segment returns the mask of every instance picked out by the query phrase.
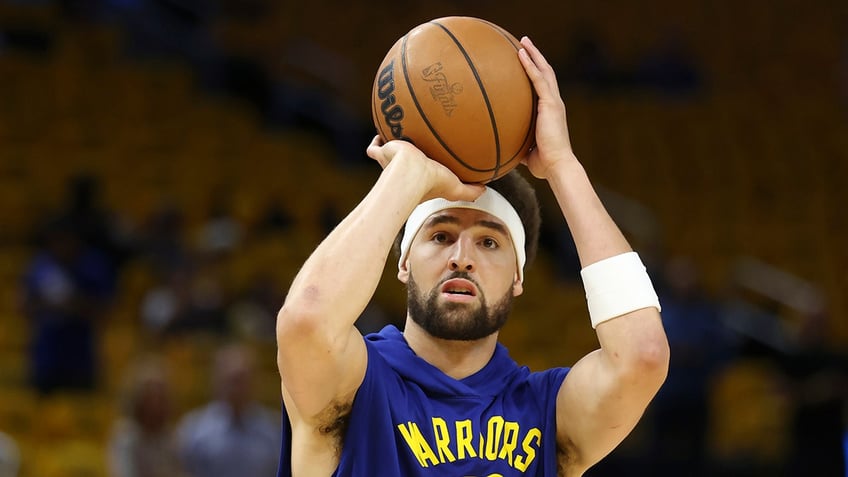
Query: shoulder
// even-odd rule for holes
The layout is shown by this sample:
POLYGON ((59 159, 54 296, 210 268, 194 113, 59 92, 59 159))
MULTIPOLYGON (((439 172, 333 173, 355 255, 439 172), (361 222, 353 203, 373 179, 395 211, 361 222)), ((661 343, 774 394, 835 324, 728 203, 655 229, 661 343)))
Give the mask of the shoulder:
POLYGON ((555 367, 537 371, 532 371, 526 366, 521 366, 516 363, 514 368, 510 373, 509 380, 512 386, 524 386, 528 387, 535 392, 544 392, 551 389, 558 390, 571 368, 567 367, 555 367))
POLYGON ((533 372, 529 372, 525 377, 524 382, 533 400, 538 403, 542 407, 551 410, 555 409, 557 398, 563 383, 570 369, 565 367, 557 367, 541 371, 533 372))
POLYGON ((548 388, 558 389, 571 369, 568 367, 556 367, 541 371, 531 372, 528 377, 529 383, 533 386, 541 389, 548 388))
POLYGON ((368 363, 367 362, 366 374, 373 374, 376 372, 383 372, 390 371, 393 365, 397 365, 401 362, 408 361, 414 358, 414 354, 408 346, 402 334, 402 332, 392 325, 388 325, 379 332, 375 333, 371 333, 363 337, 366 346, 368 363))

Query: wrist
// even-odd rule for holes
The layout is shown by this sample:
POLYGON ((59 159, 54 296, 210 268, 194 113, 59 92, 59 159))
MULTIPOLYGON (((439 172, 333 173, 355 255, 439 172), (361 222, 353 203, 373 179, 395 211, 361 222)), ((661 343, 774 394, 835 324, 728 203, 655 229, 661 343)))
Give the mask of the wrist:
POLYGON ((383 171, 383 174, 389 182, 397 185, 395 190, 404 192, 416 197, 419 202, 429 192, 433 174, 425 162, 419 158, 403 153, 396 155, 383 171))
POLYGON ((568 173, 569 169, 576 167, 582 167, 579 162, 575 154, 569 150, 569 151, 558 154, 556 158, 552 160, 548 170, 547 178, 550 179, 558 174, 568 173))
POLYGON ((588 179, 584 168, 574 154, 567 154, 550 166, 547 172, 545 179, 554 191, 568 191, 573 188, 571 186, 576 180, 582 182, 588 179))
POLYGON ((659 300, 644 265, 636 252, 628 252, 607 258, 583 268, 581 275, 586 293, 588 307, 593 328, 597 328, 599 324, 617 317, 640 309, 652 307, 661 310, 659 300))

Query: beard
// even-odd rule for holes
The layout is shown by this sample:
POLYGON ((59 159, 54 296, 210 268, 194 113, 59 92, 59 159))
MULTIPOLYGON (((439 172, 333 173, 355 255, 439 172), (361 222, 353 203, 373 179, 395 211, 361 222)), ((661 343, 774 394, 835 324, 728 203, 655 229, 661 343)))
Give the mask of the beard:
POLYGON ((411 273, 408 282, 408 309, 411 319, 433 337, 446 340, 471 341, 482 339, 500 330, 506 322, 512 306, 513 298, 512 289, 508 290, 493 306, 489 307, 481 288, 477 286, 479 304, 457 303, 451 302, 439 303, 440 289, 441 283, 454 278, 462 278, 477 284, 467 273, 459 272, 452 274, 433 288, 427 296, 423 296, 411 273))

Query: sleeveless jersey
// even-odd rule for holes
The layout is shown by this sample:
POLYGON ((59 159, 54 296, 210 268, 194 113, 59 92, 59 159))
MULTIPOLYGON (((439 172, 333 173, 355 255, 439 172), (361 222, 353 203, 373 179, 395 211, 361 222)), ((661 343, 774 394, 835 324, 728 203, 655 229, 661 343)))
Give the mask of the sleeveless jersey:
MULTIPOLYGON (((399 329, 389 325, 379 332, 365 337, 368 359, 365 377, 354 398, 339 465, 333 477, 501 477, 524 476, 557 477, 556 402, 557 393, 569 369, 557 368, 531 373, 527 367, 519 367, 501 344, 497 345, 494 355, 486 366, 475 374, 460 380, 453 379, 417 356, 408 345, 399 329)), ((283 408, 283 443, 278 477, 290 477, 291 429, 283 408)))

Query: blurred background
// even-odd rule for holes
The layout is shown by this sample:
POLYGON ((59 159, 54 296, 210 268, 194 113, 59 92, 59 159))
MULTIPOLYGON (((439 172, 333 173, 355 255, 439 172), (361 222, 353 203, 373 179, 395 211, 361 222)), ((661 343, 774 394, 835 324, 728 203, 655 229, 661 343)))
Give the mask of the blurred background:
MULTIPOLYGON (((643 1, 610 0, 601 2, 444 0, 283 2, 266 0, 0 0, 0 474, 44 477, 273 475, 278 455, 279 379, 275 367, 274 319, 294 273, 318 242, 364 195, 380 171, 363 153, 374 132, 370 117, 370 89, 377 67, 393 42, 415 25, 443 15, 470 15, 492 20, 518 36, 529 34, 556 68, 569 114, 572 143, 614 217, 646 261, 659 292, 673 356, 668 381, 633 434, 588 476, 844 476, 848 337, 848 127, 848 4, 839 0, 643 1)), ((545 184, 537 183, 545 221, 542 249, 502 336, 516 360, 535 369, 571 364, 598 345, 589 323, 572 240, 545 184)), ((389 265, 373 302, 357 324, 365 332, 404 320, 405 294, 389 265)))

